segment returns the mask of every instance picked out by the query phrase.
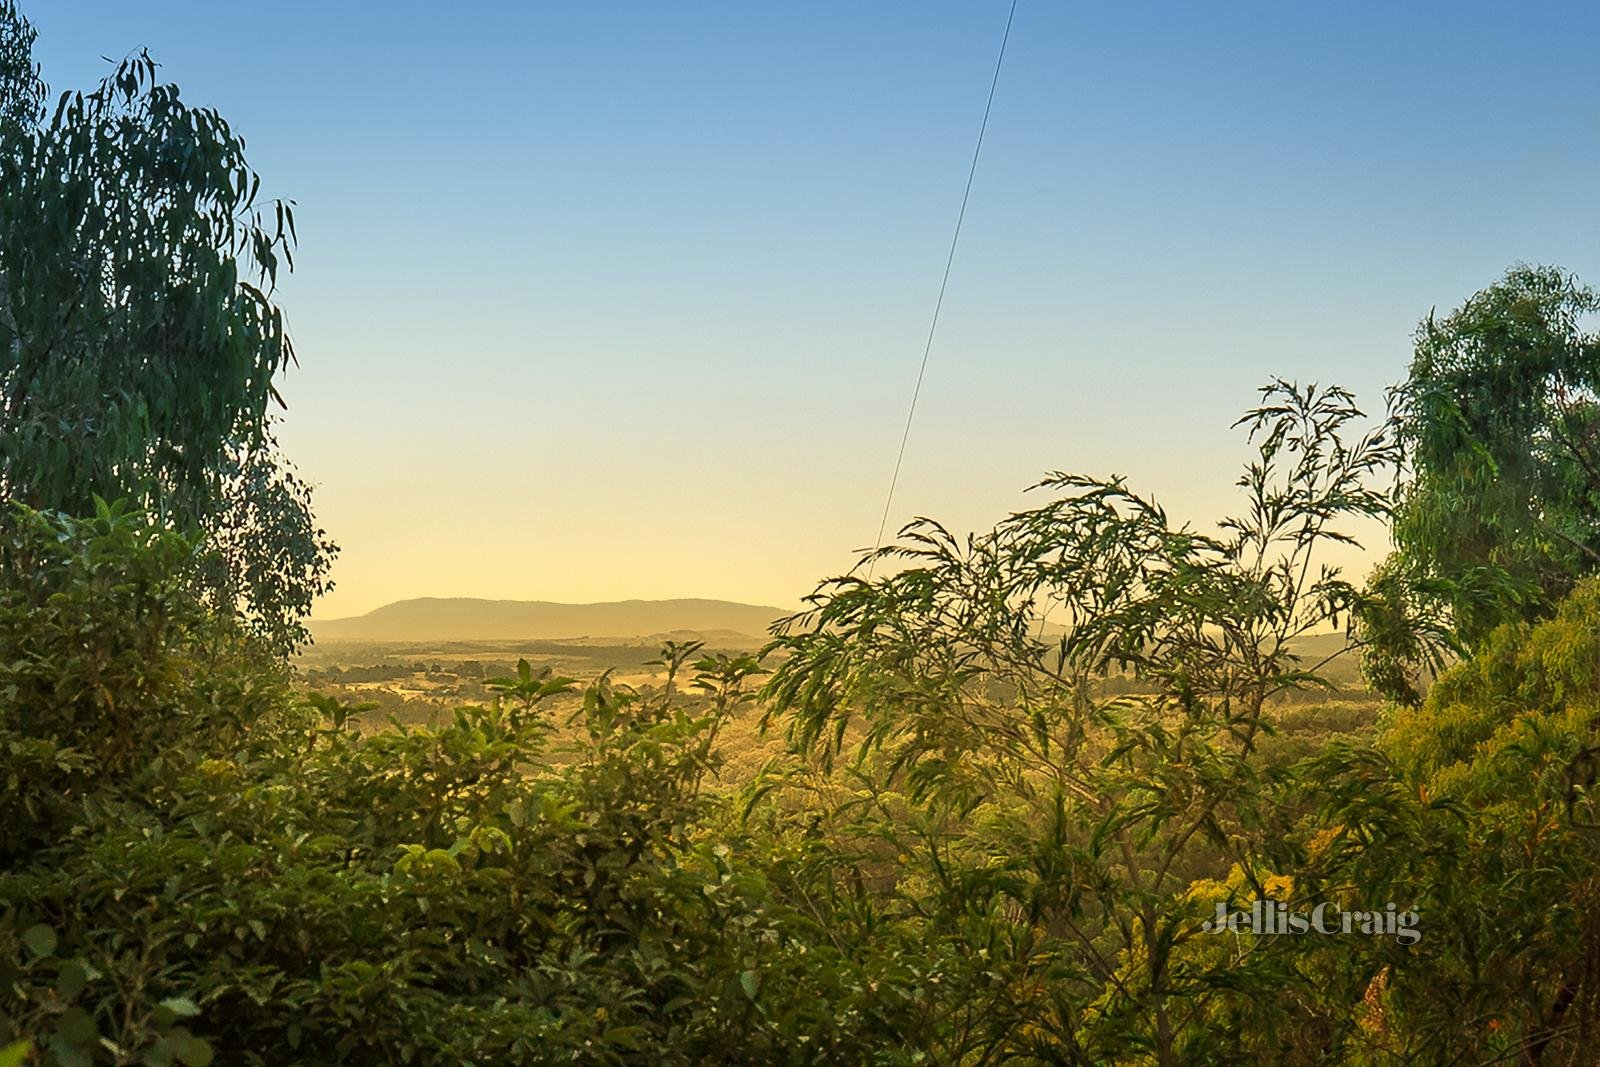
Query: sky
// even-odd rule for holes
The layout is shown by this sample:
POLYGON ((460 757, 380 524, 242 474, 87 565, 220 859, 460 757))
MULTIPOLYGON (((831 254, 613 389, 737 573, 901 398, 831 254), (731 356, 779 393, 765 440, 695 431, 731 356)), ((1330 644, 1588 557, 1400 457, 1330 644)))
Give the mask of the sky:
MULTIPOLYGON (((412 595, 573 601, 699 596, 790 606, 874 541, 1010 3, 387 3, 22 0, 41 37, 35 52, 54 91, 90 86, 127 52, 146 46, 191 103, 217 108, 244 137, 266 194, 297 201, 298 268, 279 290, 301 362, 284 377, 283 447, 316 490, 315 510, 343 550, 316 618, 348 616, 412 595)), ((1206 524, 1234 508, 1247 442, 1229 426, 1272 376, 1347 385, 1371 411, 1405 372, 1418 320, 1456 305, 1518 262, 1556 264, 1600 284, 1600 63, 1600 4, 1077 4, 1020 0, 890 522, 928 514, 957 529, 983 529, 1035 499, 1023 490, 1051 470, 1124 475, 1178 516, 1206 524)))

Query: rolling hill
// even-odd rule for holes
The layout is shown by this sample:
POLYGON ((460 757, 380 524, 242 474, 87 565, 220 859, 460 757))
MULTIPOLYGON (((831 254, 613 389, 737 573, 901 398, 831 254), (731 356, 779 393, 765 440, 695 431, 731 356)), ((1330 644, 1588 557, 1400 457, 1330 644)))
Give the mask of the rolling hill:
POLYGON ((705 599, 635 600, 587 604, 465 598, 418 598, 394 602, 360 616, 309 622, 315 640, 408 641, 541 640, 589 637, 641 637, 683 631, 702 633, 730 632, 758 637, 765 634, 770 623, 790 613, 781 608, 705 599))

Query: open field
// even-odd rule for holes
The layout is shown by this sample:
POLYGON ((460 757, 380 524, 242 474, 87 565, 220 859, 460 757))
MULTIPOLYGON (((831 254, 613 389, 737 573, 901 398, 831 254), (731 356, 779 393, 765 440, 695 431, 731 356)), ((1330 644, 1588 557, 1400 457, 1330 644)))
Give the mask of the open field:
MULTIPOLYGON (((679 631, 649 637, 523 641, 404 641, 324 640, 302 652, 296 662, 303 685, 352 705, 373 705, 359 717, 364 730, 379 730, 396 721, 405 725, 438 724, 456 707, 489 703, 495 697, 485 680, 516 675, 518 659, 526 658, 533 670, 575 679, 574 693, 555 696, 544 703, 556 746, 575 735, 568 722, 580 705, 582 688, 608 672, 612 681, 648 694, 658 692, 667 679, 660 660, 662 640, 704 640, 709 649, 733 654, 760 652, 763 638, 725 631, 709 634, 679 631)), ((1263 753, 1272 763, 1285 764, 1310 754, 1329 739, 1354 741, 1370 736, 1383 705, 1362 684, 1354 655, 1339 656, 1325 673, 1339 688, 1288 693, 1269 705, 1269 732, 1262 742, 1263 753)), ((723 761, 720 782, 731 787, 745 783, 785 748, 782 723, 760 730, 761 709, 753 705, 731 720, 719 736, 717 749, 723 761)), ((1309 665, 1337 652, 1343 643, 1343 635, 1331 634, 1302 639, 1300 653, 1309 665)), ((1127 679, 1106 679, 1101 695, 1144 692, 1146 687, 1127 679)), ((679 676, 680 687, 692 701, 692 671, 679 676)))

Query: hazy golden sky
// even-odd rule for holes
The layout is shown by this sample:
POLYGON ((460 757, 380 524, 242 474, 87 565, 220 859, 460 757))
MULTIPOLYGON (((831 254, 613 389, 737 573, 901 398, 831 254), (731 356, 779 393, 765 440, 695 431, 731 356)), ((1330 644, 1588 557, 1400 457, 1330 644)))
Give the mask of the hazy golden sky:
MULTIPOLYGON (((842 571, 875 533, 1008 5, 466 5, 444 19, 436 6, 286 4, 267 20, 255 8, 173 3, 154 11, 97 0, 37 12, 44 72, 59 90, 100 76, 106 56, 147 44, 190 98, 219 108, 246 137, 267 192, 299 201, 300 268, 282 293, 303 365, 286 376, 283 444, 317 489, 317 515, 344 548, 319 617, 349 615, 410 595, 461 595, 577 601, 698 595, 792 606, 820 577, 842 571), (237 63, 243 38, 276 61, 269 78, 237 63)), ((1555 263, 1600 282, 1600 222, 1592 208, 1600 110, 1591 54, 1596 9, 1572 4, 1538 19, 1500 5, 1344 5, 1325 9, 1093 8, 1021 3, 891 523, 922 513, 958 528, 984 527, 1026 502, 1020 490, 1052 468, 1128 475, 1179 515, 1210 519, 1228 506, 1245 443, 1228 425, 1272 374, 1347 384, 1374 408, 1408 361, 1410 331, 1431 306, 1450 307, 1519 260, 1555 263)))

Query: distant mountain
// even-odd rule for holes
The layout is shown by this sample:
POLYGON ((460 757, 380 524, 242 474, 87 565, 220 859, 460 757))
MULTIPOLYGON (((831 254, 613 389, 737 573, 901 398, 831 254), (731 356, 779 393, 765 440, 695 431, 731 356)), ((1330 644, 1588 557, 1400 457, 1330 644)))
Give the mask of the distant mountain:
POLYGON ((359 616, 308 623, 316 640, 417 641, 540 640, 588 637, 633 638, 683 631, 706 633, 725 631, 761 637, 772 622, 790 613, 781 608, 705 599, 639 600, 586 604, 463 598, 417 598, 395 602, 359 616))

